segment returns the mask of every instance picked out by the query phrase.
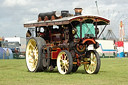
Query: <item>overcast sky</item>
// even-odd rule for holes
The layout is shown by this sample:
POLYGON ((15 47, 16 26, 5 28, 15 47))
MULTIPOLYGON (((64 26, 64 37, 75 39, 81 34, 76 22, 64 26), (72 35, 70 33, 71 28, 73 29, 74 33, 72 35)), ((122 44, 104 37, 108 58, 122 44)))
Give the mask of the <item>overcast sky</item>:
MULTIPOLYGON (((9 37, 16 36, 25 37, 26 32, 26 28, 23 27, 23 25, 26 21, 37 20, 37 17, 39 13, 44 12, 48 12, 56 10, 59 11, 64 10, 68 10, 71 12, 69 13, 74 13, 74 10, 72 10, 76 7, 82 7, 83 9, 82 15, 83 14, 87 14, 98 15, 97 10, 95 2, 96 0, 0 0, 0 37, 9 37)), ((119 36, 119 23, 122 19, 123 20, 125 27, 125 36, 128 36, 128 0, 97 0, 98 5, 99 11, 100 16, 103 16, 107 18, 111 21, 110 26, 107 27, 106 31, 106 33, 108 29, 112 29, 116 36, 119 36)))

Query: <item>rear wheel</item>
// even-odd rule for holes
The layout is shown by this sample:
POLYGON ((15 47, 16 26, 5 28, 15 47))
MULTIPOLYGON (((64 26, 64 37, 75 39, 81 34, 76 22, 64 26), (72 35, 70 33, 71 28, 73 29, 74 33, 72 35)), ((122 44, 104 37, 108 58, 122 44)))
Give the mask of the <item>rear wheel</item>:
POLYGON ((27 67, 30 72, 34 72, 43 71, 44 70, 42 56, 43 58, 42 53, 42 47, 46 44, 45 40, 39 37, 34 37, 36 38, 32 37, 34 38, 30 38, 27 44, 26 51, 26 61, 27 67))
POLYGON ((61 51, 58 55, 57 59, 57 63, 58 71, 62 74, 69 74, 72 70, 73 64, 73 60, 71 54, 66 50, 61 51))
POLYGON ((86 59, 85 57, 84 60, 86 62, 90 62, 86 64, 85 63, 84 67, 86 73, 91 74, 97 74, 99 71, 101 62, 100 64, 100 58, 98 53, 94 50, 89 50, 91 51, 87 51, 86 55, 86 59))

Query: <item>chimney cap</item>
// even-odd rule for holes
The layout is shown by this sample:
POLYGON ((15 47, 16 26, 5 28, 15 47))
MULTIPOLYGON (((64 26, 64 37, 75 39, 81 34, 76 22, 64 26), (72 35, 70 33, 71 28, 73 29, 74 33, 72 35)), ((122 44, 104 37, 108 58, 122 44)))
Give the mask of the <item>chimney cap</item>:
POLYGON ((83 9, 81 8, 74 8, 77 9, 83 9))
POLYGON ((83 9, 81 8, 77 8, 73 9, 75 10, 75 17, 77 15, 81 15, 81 13, 83 9))
POLYGON ((80 8, 76 8, 73 10, 78 11, 82 11, 84 9, 80 8))

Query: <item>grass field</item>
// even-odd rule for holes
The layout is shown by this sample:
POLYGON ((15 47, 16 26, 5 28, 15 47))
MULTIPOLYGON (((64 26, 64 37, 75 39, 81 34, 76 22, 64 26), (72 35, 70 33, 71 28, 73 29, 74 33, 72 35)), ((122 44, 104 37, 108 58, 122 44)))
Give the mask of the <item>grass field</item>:
POLYGON ((26 69, 26 64, 24 59, 18 60, 0 60, 0 85, 128 85, 128 58, 120 58, 122 59, 116 58, 102 58, 101 61, 101 68, 99 73, 97 74, 90 75, 85 73, 82 65, 75 74, 74 73, 67 75, 62 75, 58 73, 57 68, 56 68, 54 72, 44 72, 34 73, 28 72, 27 67, 26 69))

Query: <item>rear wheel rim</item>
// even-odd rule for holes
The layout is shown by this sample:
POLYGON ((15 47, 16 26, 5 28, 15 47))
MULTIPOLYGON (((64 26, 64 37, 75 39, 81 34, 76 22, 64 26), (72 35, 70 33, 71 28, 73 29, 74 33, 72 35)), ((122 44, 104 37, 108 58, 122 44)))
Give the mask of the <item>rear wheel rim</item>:
POLYGON ((27 45, 26 52, 26 58, 27 66, 30 72, 31 71, 35 71, 36 67, 37 67, 38 59, 38 49, 36 41, 34 39, 30 39, 27 45))
POLYGON ((89 62, 87 61, 91 62, 89 63, 84 65, 84 67, 87 73, 91 74, 95 72, 97 64, 97 61, 96 54, 92 52, 91 52, 90 56, 91 54, 90 58, 85 58, 85 61, 89 62))
POLYGON ((66 53, 64 52, 60 52, 57 59, 57 65, 58 69, 61 74, 66 74, 68 72, 69 68, 69 59, 66 53))

